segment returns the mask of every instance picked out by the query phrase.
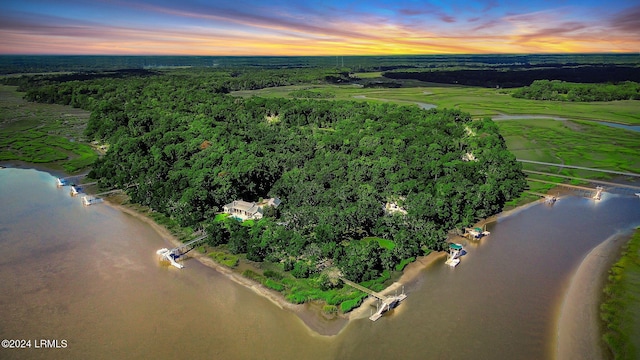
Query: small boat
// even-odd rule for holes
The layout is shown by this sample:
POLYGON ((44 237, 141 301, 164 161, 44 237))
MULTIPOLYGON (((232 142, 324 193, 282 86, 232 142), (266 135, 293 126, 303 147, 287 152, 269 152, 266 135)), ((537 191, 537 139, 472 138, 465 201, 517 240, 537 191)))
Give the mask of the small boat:
POLYGON ((57 178, 56 181, 56 185, 59 187, 65 186, 68 185, 68 181, 62 178, 57 178))
POLYGON ((636 196, 640 197, 640 193, 635 193, 636 196))

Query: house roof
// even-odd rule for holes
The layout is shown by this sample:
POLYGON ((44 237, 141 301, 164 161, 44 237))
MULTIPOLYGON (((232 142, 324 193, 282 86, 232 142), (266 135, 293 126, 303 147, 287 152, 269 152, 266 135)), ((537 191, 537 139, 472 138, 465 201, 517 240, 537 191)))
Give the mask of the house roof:
POLYGON ((281 200, 280 199, 276 197, 277 198, 270 198, 267 203, 269 206, 276 207, 280 205, 281 204, 281 200))
POLYGON ((263 213, 263 207, 267 205, 275 208, 276 207, 281 204, 281 200, 278 198, 269 198, 271 199, 264 200, 259 203, 252 202, 248 202, 241 200, 237 200, 225 205, 224 206, 225 211, 235 210, 244 212, 250 214, 263 213))
POLYGON ((254 203, 250 203, 242 200, 236 200, 229 204, 225 205, 225 209, 226 208, 232 209, 231 208, 248 212, 255 212, 258 210, 258 206, 254 203))

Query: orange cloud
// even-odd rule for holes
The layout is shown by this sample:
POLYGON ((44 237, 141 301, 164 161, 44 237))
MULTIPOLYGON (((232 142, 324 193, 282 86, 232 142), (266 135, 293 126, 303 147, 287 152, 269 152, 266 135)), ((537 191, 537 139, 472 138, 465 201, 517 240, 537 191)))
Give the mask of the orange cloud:
MULTIPOLYGON (((51 16, 17 13, 0 14, 0 53, 37 54, 91 54, 190 55, 368 55, 401 54, 506 53, 615 52, 636 52, 640 47, 639 30, 640 6, 597 19, 565 16, 576 9, 558 9, 500 16, 453 18, 440 8, 411 9, 402 7, 395 12, 406 15, 400 20, 392 16, 361 12, 338 14, 329 18, 320 9, 303 15, 274 11, 266 14, 229 8, 213 8, 195 4, 181 9, 143 3, 126 3, 137 11, 169 17, 157 22, 121 23, 107 24, 95 20, 80 20, 51 16)), ((481 11, 494 11, 497 4, 489 2, 481 11)))

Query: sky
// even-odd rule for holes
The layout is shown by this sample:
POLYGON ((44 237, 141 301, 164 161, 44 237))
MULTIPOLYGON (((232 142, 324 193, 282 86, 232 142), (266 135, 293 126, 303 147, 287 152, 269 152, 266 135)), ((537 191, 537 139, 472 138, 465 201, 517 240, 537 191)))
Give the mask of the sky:
POLYGON ((100 0, 9 0, 0 2, 0 54, 66 54, 258 56, 276 56, 445 54, 619 53, 640 53, 640 0, 537 0, 515 1, 484 0, 480 1, 444 0, 425 1, 403 0, 372 0, 360 1, 338 0, 100 0))

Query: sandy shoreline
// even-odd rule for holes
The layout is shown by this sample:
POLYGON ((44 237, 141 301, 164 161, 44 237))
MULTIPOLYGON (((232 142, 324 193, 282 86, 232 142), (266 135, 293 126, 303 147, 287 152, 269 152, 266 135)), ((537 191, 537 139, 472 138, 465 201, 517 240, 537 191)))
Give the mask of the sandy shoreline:
MULTIPOLYGON (((281 309, 286 309, 294 313, 306 324, 308 328, 321 335, 335 335, 345 327, 348 322, 348 318, 335 319, 328 321, 319 314, 314 311, 310 311, 307 306, 294 304, 287 302, 281 294, 262 285, 235 272, 231 269, 219 264, 212 259, 203 254, 197 252, 193 252, 189 255, 202 264, 217 271, 238 284, 247 287, 257 294, 266 298, 281 309)), ((153 219, 135 210, 123 205, 107 200, 105 204, 134 217, 144 222, 150 226, 167 241, 174 246, 178 246, 183 245, 181 241, 171 234, 171 232, 161 225, 157 224, 153 219)))
MULTIPOLYGON (((287 302, 281 294, 239 274, 228 268, 217 263, 206 255, 195 252, 190 255, 204 265, 217 271, 233 281, 252 290, 257 294, 266 298, 280 308, 292 311, 311 331, 324 336, 333 336, 339 334, 351 320, 369 317, 370 308, 375 302, 374 298, 366 298, 361 305, 347 314, 331 319, 324 318, 320 309, 310 304, 297 305, 287 302)), ((382 291, 383 294, 390 294, 405 285, 417 279, 423 269, 434 262, 446 256, 446 252, 432 252, 426 256, 418 257, 417 260, 407 265, 400 279, 382 291)), ((158 224, 151 218, 135 210, 107 199, 105 203, 116 209, 132 216, 144 222, 150 226, 167 241, 175 247, 183 244, 164 227, 158 224)))

